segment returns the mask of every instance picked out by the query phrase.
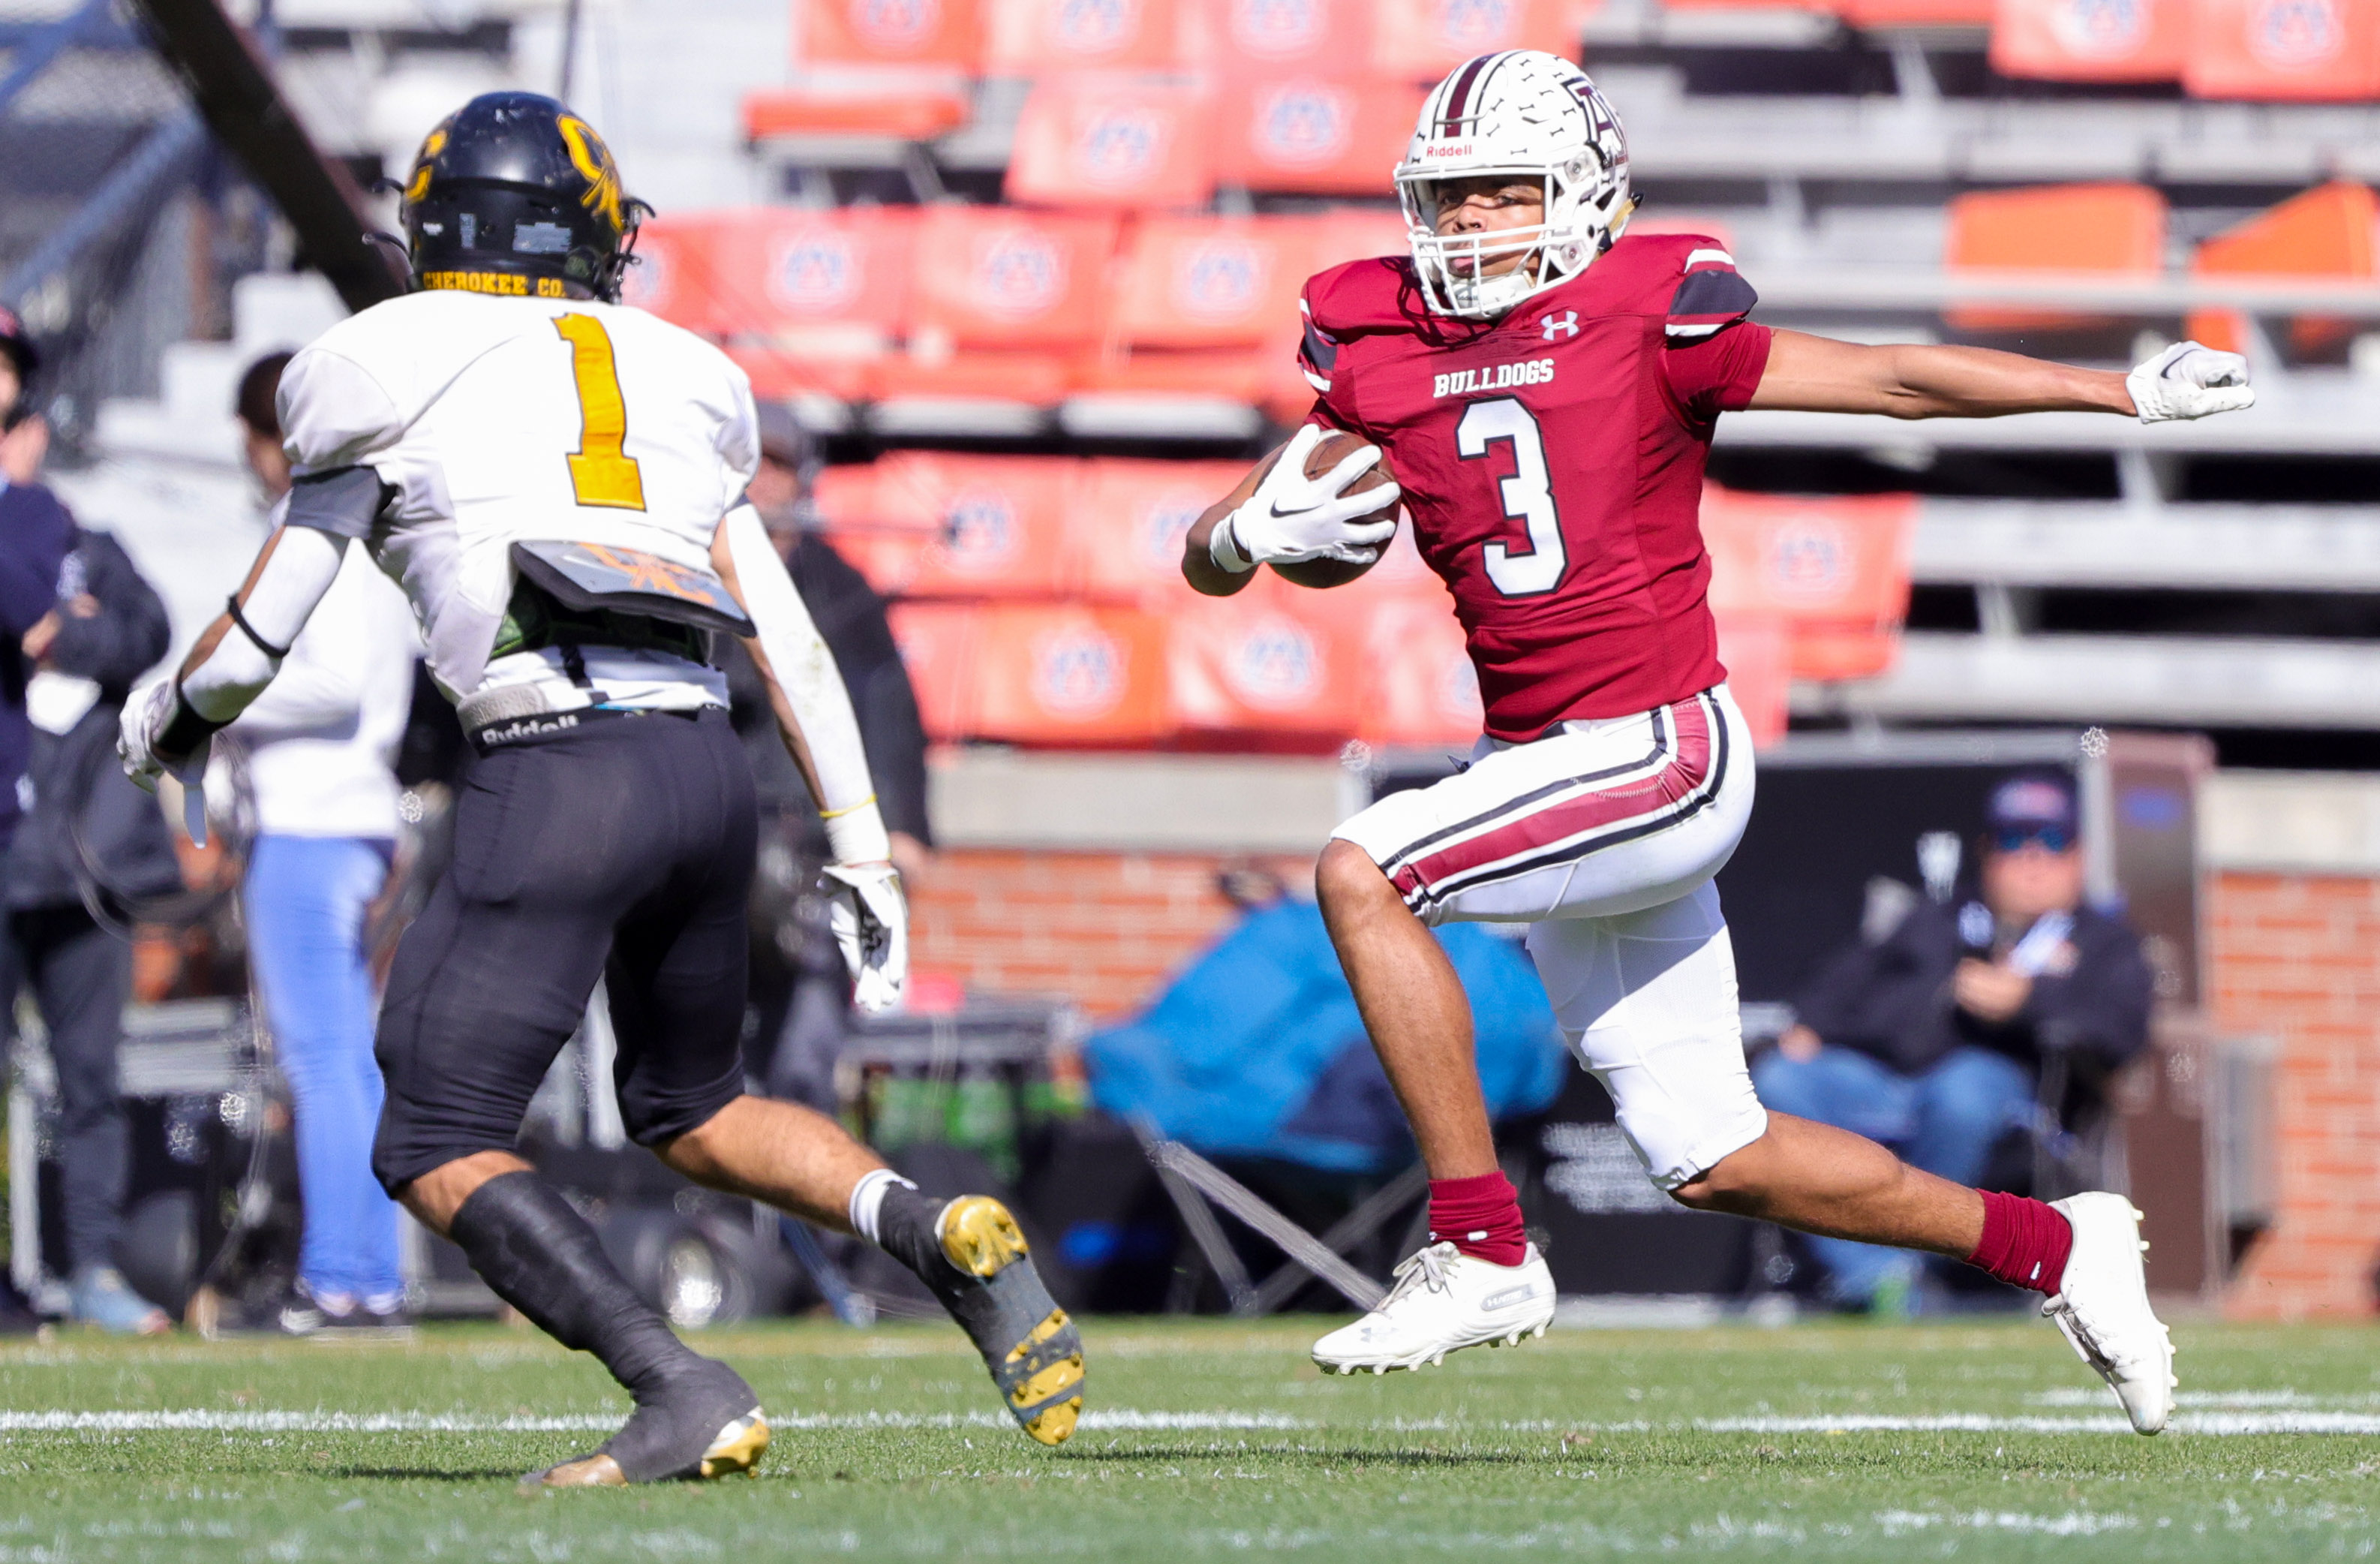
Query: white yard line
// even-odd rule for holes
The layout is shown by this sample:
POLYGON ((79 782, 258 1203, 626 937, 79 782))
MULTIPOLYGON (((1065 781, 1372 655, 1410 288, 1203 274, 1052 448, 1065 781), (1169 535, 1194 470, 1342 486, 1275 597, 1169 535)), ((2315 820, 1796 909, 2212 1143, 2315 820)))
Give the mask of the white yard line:
MULTIPOLYGON (((1080 1426, 1087 1432, 1261 1432, 1510 1433, 1688 1431, 1770 1435, 1930 1432, 2063 1435, 2130 1435, 2129 1424, 2118 1415, 2070 1416, 1968 1414, 1764 1416, 1698 1419, 1662 1423, 1530 1421, 1371 1420, 1345 1424, 1269 1412, 1185 1411, 1099 1409, 1085 1412, 1080 1426)), ((0 1434, 198 1432, 241 1434, 491 1434, 612 1431, 623 1413, 492 1417, 464 1413, 183 1410, 133 1411, 0 1411, 0 1434)), ((2286 1411, 2183 1411, 2168 1425, 2173 1433, 2214 1436, 2287 1435, 2380 1436, 2380 1413, 2301 1409, 2286 1411)), ((987 1411, 930 1414, 778 1415, 770 1420, 778 1430, 1006 1429, 1011 1420, 987 1411)))

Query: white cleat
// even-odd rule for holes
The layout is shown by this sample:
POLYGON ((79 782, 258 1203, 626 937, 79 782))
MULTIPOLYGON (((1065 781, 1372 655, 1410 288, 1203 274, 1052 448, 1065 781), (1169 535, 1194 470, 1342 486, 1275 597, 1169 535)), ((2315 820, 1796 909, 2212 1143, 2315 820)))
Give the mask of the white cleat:
POLYGON ((2072 1245, 2058 1294, 2045 1301, 2041 1312, 2055 1321, 2078 1353, 2114 1389, 2137 1433, 2155 1436, 2168 1423, 2176 1386, 2168 1329, 2155 1315, 2148 1301, 2138 1227, 2142 1216, 2122 1194, 2088 1191, 2052 1203, 2072 1228, 2072 1245))
POLYGON ((1377 1375, 1441 1363, 1448 1352, 1479 1345, 1515 1345, 1525 1337, 1541 1336, 1553 1316, 1556 1292, 1548 1269, 1533 1244, 1518 1266, 1504 1266, 1462 1253, 1452 1242, 1440 1242, 1419 1251, 1397 1265, 1392 1289, 1372 1313, 1317 1341, 1311 1354, 1325 1373, 1350 1374, 1368 1370, 1377 1375))

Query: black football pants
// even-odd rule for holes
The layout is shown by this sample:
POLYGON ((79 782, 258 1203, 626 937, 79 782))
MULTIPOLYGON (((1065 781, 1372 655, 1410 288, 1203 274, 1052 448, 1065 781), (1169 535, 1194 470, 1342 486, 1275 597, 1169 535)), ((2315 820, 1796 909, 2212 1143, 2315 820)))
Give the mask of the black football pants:
POLYGON ((722 709, 697 713, 612 716, 487 752, 465 777, 456 808, 454 863, 398 947, 378 1029, 376 1052, 388 1089, 373 1155, 374 1172, 391 1192, 438 1166, 478 1151, 512 1149, 527 1106, 554 1057, 577 1027, 598 976, 604 976, 617 1043, 615 1080, 625 1128, 648 1146, 698 1127, 745 1090, 740 1038, 746 996, 746 904, 755 849, 755 805, 749 764, 722 709))

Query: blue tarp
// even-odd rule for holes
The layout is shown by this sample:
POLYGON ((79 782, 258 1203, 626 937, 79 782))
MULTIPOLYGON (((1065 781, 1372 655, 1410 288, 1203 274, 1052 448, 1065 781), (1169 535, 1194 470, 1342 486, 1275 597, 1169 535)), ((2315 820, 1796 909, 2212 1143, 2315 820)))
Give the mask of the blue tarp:
MULTIPOLYGON (((1207 1155, 1272 1157, 1330 1171, 1376 1171, 1402 1163, 1413 1155, 1409 1132, 1375 1056, 1317 907, 1285 900, 1253 913, 1193 966, 1140 1019, 1094 1034, 1085 1046, 1094 1101, 1106 1112, 1144 1123, 1207 1155)), ((1481 1080, 1492 1118, 1542 1109, 1559 1094, 1568 1057, 1538 978, 1518 945, 1473 925, 1456 924, 1436 931, 1472 1000, 1481 1080)))

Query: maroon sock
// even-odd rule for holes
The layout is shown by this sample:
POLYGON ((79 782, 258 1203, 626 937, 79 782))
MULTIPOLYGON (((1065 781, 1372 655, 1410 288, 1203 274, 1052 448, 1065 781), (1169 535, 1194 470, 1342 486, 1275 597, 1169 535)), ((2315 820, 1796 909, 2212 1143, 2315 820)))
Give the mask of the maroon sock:
POLYGON ((2047 1295, 2058 1294, 2072 1242, 2072 1229, 2064 1216, 2046 1204, 2022 1196, 1986 1191, 1979 1191, 1985 1206, 1982 1239, 1967 1261, 2002 1281, 2047 1295))
POLYGON ((1461 1252, 1501 1265, 1517 1266, 1525 1259, 1526 1237, 1515 1191, 1502 1171, 1471 1178, 1429 1181, 1428 1226, 1430 1241, 1452 1241, 1461 1252))

